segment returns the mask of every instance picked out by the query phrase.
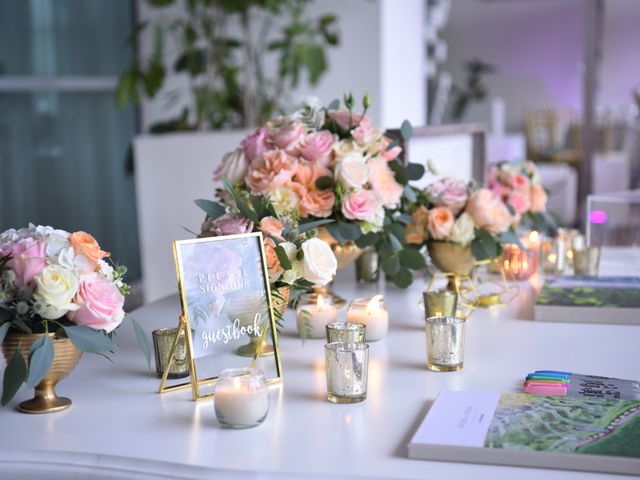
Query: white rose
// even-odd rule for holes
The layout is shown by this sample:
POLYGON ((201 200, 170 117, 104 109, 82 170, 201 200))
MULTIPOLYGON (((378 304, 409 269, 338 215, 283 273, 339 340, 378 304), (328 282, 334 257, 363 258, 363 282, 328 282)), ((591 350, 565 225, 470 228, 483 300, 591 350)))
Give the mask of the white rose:
POLYGON ((214 170, 214 180, 217 181, 226 178, 233 184, 237 183, 243 180, 247 172, 248 168, 247 161, 246 161, 243 148, 240 147, 235 150, 224 155, 224 156, 219 166, 214 170))
POLYGON ((106 280, 110 282, 114 281, 114 270, 112 266, 108 263, 102 259, 101 258, 98 262, 99 267, 98 271, 101 276, 106 280))
POLYGON ((352 188, 359 189, 368 181, 369 175, 369 168, 367 165, 366 159, 360 154, 355 153, 344 157, 337 163, 335 171, 336 177, 341 184, 347 188, 352 188))
POLYGON ((280 187, 275 189, 269 194, 269 198, 273 205, 275 210, 279 217, 286 216, 286 214, 292 210, 298 210, 299 198, 297 194, 288 188, 284 187, 280 187))
POLYGON ((451 233, 450 238, 452 242, 465 245, 471 242, 475 237, 475 231, 474 233, 475 225, 473 219, 466 211, 454 222, 451 233))
POLYGON ((62 250, 68 248, 70 244, 68 239, 70 235, 69 233, 62 230, 54 230, 46 237, 46 252, 47 256, 51 257, 55 257, 59 255, 62 250))
POLYGON ((337 267, 337 261, 329 245, 325 242, 317 238, 313 238, 303 243, 301 247, 304 253, 303 264, 303 277, 310 282, 319 285, 325 285, 333 279, 336 273, 337 267))
POLYGON ((46 266, 36 278, 36 290, 33 297, 42 305, 38 312, 43 318, 53 320, 61 317, 71 311, 78 310, 80 307, 72 302, 78 290, 78 277, 75 272, 59 265, 54 264, 46 266))
POLYGON ((343 158, 347 156, 354 155, 362 155, 365 149, 352 140, 341 140, 334 145, 333 150, 335 154, 338 159, 343 158))
POLYGON ((279 244, 285 251, 290 262, 292 266, 292 268, 283 272, 281 278, 282 281, 288 284, 292 284, 302 277, 303 273, 303 266, 301 262, 296 259, 298 250, 295 244, 288 242, 284 242, 279 244))

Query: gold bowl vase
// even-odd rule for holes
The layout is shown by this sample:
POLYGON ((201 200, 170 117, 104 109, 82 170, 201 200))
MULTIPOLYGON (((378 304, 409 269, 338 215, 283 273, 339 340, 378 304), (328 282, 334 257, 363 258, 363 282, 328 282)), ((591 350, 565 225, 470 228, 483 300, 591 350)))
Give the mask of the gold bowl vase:
MULTIPOLYGON (((342 243, 338 242, 329 232, 326 228, 320 227, 318 230, 318 238, 329 244, 337 260, 337 271, 341 270, 354 261, 360 256, 363 250, 356 245, 353 241, 342 243)), ((332 297, 335 305, 339 308, 347 304, 345 300, 330 289, 329 285, 321 287, 317 286, 313 288, 314 293, 332 297)))
MULTIPOLYGON (((47 334, 51 337, 54 348, 54 356, 52 364, 43 379, 35 388, 35 394, 33 399, 21 402, 18 407, 22 412, 35 414, 52 413, 68 409, 72 403, 70 399, 56 396, 55 388, 58 382, 69 375, 80 359, 82 353, 68 338, 56 339, 53 334, 47 334)), ((18 349, 27 363, 31 344, 45 334, 31 334, 8 332, 2 345, 3 353, 7 363, 18 349)))
POLYGON ((470 275, 475 265, 475 259, 472 253, 470 245, 464 246, 454 243, 439 241, 428 241, 427 246, 432 263, 445 274, 452 274, 460 276, 466 276, 470 275))

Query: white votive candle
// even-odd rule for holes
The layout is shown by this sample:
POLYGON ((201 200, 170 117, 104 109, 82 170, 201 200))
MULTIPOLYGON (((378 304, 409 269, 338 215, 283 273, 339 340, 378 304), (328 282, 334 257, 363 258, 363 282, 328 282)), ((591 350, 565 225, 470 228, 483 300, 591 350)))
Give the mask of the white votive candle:
POLYGON ((326 334, 326 325, 337 321, 338 311, 330 297, 326 297, 320 294, 308 294, 303 296, 297 310, 297 322, 298 332, 303 336, 311 338, 325 338, 326 334), (302 335, 303 329, 306 329, 305 335, 302 335))
POLYGON ((263 372, 257 369, 247 368, 236 368, 222 371, 215 386, 214 405, 216 416, 221 425, 226 428, 246 428, 259 425, 267 416, 269 404, 268 390, 263 372))
POLYGON ((384 303, 384 297, 381 295, 377 295, 372 298, 362 298, 352 301, 349 307, 346 318, 347 322, 360 323, 364 324, 366 328, 365 335, 366 341, 376 341, 381 339, 387 334, 389 322, 388 312, 384 303))

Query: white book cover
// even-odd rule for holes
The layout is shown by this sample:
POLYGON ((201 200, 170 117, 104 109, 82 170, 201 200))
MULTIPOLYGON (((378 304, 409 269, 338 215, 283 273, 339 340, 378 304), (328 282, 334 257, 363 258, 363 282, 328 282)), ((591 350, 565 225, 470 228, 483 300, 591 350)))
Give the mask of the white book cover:
POLYGON ((557 397, 510 393, 451 391, 443 391, 438 396, 408 445, 409 457, 414 459, 493 464, 640 475, 640 401, 601 399, 581 397, 557 397))

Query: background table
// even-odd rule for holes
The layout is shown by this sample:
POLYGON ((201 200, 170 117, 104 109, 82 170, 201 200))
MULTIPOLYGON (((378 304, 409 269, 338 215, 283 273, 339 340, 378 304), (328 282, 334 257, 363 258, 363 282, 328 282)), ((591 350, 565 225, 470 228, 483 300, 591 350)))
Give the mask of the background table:
MULTIPOLYGON (((148 370, 128 322, 116 334, 120 349, 112 357, 113 363, 97 355, 85 355, 70 377, 62 381, 57 392, 74 400, 70 411, 38 417, 19 413, 13 407, 32 393, 24 387, 8 408, 0 409, 0 478, 33 478, 46 472, 46 478, 310 478, 340 478, 344 477, 430 479, 618 479, 622 477, 587 473, 409 460, 406 446, 434 397, 443 389, 466 390, 518 391, 525 373, 538 369, 555 369, 640 379, 640 326, 545 323, 532 321, 532 305, 543 278, 536 276, 522 284, 519 298, 506 307, 478 310, 468 322, 465 368, 459 373, 435 373, 425 370, 425 339, 422 314, 417 305, 425 280, 419 280, 407 291, 387 286, 384 292, 391 319, 390 333, 384 340, 371 344, 368 400, 364 404, 336 405, 326 401, 323 340, 302 341, 295 337, 293 312, 287 311, 286 328, 280 340, 284 382, 272 388, 270 412, 264 424, 254 429, 234 431, 219 429, 210 400, 193 403, 189 391, 156 394, 159 381, 148 370)), ((147 305, 132 314, 147 330, 176 324, 179 308, 176 296, 147 305)), ((353 285, 353 270, 340 272, 336 289, 347 298, 373 294, 376 287, 353 285)), ((622 255, 605 255, 603 271, 620 275, 638 260, 638 249, 622 255)))

